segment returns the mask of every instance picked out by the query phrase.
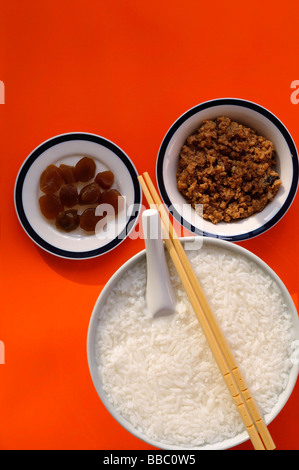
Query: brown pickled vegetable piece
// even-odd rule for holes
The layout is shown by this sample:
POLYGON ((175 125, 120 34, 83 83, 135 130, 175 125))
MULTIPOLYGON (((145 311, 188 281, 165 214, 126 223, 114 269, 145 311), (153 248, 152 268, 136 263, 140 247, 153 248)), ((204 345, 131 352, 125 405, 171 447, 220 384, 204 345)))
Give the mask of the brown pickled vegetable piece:
POLYGON ((79 194, 79 200, 80 204, 93 204, 98 202, 101 193, 99 185, 96 183, 90 183, 82 188, 79 194))
POLYGON ((99 173, 98 173, 95 178, 95 182, 100 185, 103 189, 110 189, 114 182, 114 174, 110 171, 104 171, 99 173))
POLYGON ((80 227, 84 230, 90 232, 94 232, 95 230, 96 224, 104 217, 102 216, 96 216, 95 213, 96 209, 94 208, 88 208, 81 214, 80 219, 80 227))
POLYGON ((117 189, 111 189, 106 191, 105 191, 101 194, 101 198, 100 200, 101 204, 108 204, 112 206, 115 212, 115 214, 118 214, 124 207, 124 199, 117 189))
POLYGON ((72 183, 62 186, 59 193, 62 204, 66 206, 67 207, 72 207, 78 203, 78 191, 76 185, 72 183))
POLYGON ((66 184, 73 183, 77 182, 78 180, 76 174, 75 167, 73 166, 68 165, 64 164, 61 164, 59 167, 60 174, 61 174, 63 179, 66 184))
POLYGON ((47 194, 42 196, 39 199, 39 203, 41 211, 46 218, 49 219, 55 219, 59 213, 63 210, 63 206, 59 197, 53 194, 51 195, 47 194))
POLYGON ((82 182, 86 182, 93 178, 95 174, 96 169, 96 165, 93 159, 89 157, 84 157, 78 161, 75 168, 77 179, 82 182))
POLYGON ((60 212, 57 217, 56 220, 56 227, 63 230, 67 232, 69 232, 75 229, 79 226, 80 218, 77 212, 77 210, 72 209, 68 209, 68 210, 60 212))
POLYGON ((53 194, 60 189, 60 188, 64 182, 64 181, 58 168, 54 165, 49 165, 42 173, 40 177, 40 190, 47 194, 53 194))

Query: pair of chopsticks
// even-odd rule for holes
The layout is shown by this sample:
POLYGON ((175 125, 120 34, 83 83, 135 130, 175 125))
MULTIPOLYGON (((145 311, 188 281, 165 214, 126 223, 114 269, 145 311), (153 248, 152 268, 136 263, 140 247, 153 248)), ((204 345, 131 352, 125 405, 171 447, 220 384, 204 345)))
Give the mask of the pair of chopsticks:
POLYGON ((213 313, 197 278, 194 272, 157 191, 156 190, 150 178, 149 174, 146 172, 141 175, 138 178, 145 197, 150 207, 158 209, 161 219, 161 223, 164 241, 167 249, 178 273, 210 347, 222 375, 236 405, 255 450, 275 450, 275 445, 269 431, 251 394, 227 342, 213 313))

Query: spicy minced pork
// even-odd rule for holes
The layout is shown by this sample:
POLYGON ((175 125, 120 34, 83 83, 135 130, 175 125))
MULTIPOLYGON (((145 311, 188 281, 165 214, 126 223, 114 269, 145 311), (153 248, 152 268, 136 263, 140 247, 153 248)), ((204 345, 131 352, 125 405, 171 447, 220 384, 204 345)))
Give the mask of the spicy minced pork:
POLYGON ((226 222, 246 218, 264 209, 267 203, 273 200, 281 183, 278 173, 274 170, 276 150, 273 143, 252 129, 232 120, 224 115, 212 120, 205 120, 195 133, 188 137, 180 152, 179 161, 176 175, 178 189, 195 210, 200 204, 202 208, 202 216, 215 224, 221 221, 226 222))

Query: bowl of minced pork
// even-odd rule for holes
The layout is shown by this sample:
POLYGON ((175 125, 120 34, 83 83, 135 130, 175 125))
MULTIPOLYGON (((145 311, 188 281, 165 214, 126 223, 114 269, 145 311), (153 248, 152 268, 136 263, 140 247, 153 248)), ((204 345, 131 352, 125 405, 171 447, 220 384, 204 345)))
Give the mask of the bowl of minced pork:
POLYGON ((298 155, 293 139, 283 123, 272 112, 260 105, 246 100, 234 98, 220 98, 201 103, 186 111, 171 125, 162 142, 158 153, 156 169, 158 187, 163 200, 171 214, 190 232, 237 242, 258 236, 276 225, 285 215, 293 202, 298 187, 298 155))
MULTIPOLYGON (((87 356, 92 381, 100 399, 112 416, 128 431, 138 438, 159 449, 223 450, 239 445, 249 438, 234 402, 223 379, 173 264, 166 253, 171 280, 176 294, 176 314, 167 317, 153 318, 148 311, 146 301, 146 253, 142 251, 127 261, 111 278, 101 292, 95 305, 90 320, 87 339, 87 356)), ((296 383, 298 375, 298 355, 299 333, 298 315, 291 297, 282 281, 265 262, 244 248, 228 241, 207 237, 187 237, 181 240, 187 255, 253 396, 267 424, 273 420, 285 405, 296 383)))

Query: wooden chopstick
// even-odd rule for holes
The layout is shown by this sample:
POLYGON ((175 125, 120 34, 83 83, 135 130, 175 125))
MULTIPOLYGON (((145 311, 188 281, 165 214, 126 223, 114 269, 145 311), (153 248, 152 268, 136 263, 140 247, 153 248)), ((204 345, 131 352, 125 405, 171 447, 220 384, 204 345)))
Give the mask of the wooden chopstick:
POLYGON ((275 449, 275 445, 264 421, 243 377, 225 338, 217 322, 201 287, 197 279, 179 239, 171 223, 165 208, 147 172, 138 178, 147 201, 150 206, 155 206, 160 213, 162 224, 163 235, 167 249, 176 268, 211 349, 219 368, 235 402, 244 424, 255 449, 260 450, 271 450, 275 449))
POLYGON ((227 362, 249 410, 254 420, 256 426, 264 442, 266 449, 272 450, 275 449, 275 445, 267 427, 262 417, 257 405, 250 392, 227 342, 211 309, 199 282, 192 268, 184 250, 170 221, 168 215, 159 195, 150 178, 147 172, 143 174, 146 183, 152 196, 152 200, 157 207, 161 216, 162 222, 169 225, 169 235, 172 239, 180 259, 186 270, 191 283, 194 290, 197 294, 200 302, 207 318, 216 337, 227 362))

